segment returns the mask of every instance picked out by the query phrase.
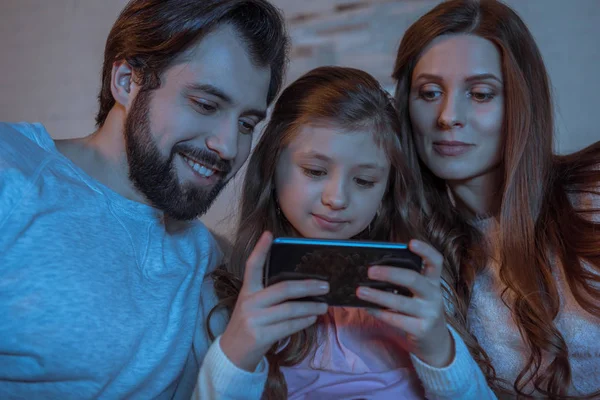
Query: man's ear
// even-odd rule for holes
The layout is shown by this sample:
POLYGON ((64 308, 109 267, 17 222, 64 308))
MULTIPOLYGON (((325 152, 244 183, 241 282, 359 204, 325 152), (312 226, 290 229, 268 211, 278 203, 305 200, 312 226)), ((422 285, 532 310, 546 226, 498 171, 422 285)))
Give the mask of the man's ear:
POLYGON ((123 107, 128 108, 134 97, 134 91, 133 89, 135 84, 134 79, 134 72, 130 65, 124 61, 114 62, 113 65, 111 79, 111 92, 115 101, 123 106, 123 107))

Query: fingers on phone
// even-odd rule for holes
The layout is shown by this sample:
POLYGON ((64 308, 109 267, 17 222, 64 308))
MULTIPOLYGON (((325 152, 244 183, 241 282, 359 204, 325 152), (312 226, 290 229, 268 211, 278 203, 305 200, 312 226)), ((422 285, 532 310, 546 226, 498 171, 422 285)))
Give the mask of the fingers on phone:
POLYGON ((417 240, 411 240, 409 244, 410 250, 422 257, 425 268, 423 274, 431 278, 440 279, 443 267, 443 263, 444 259, 440 252, 438 251, 432 246, 424 242, 417 240))
POLYGON ((291 301, 280 304, 270 308, 266 314, 264 323, 272 325, 285 321, 295 320, 300 318, 315 317, 326 313, 328 308, 326 303, 308 302, 295 302, 291 301))
POLYGON ((287 302, 281 305, 282 311, 286 318, 287 319, 294 319, 304 317, 321 315, 326 313, 328 308, 327 303, 310 302, 287 302))
POLYGON ((275 333, 275 336, 279 338, 278 340, 282 339, 307 328, 315 323, 318 317, 313 315, 314 316, 303 317, 285 321, 275 324, 270 327, 275 333))
POLYGON ((395 294, 369 288, 361 287, 357 290, 357 296, 363 300, 376 304, 383 308, 388 309, 408 315, 418 315, 419 309, 422 305, 418 300, 407 298, 404 296, 399 296, 395 294))
POLYGON ((261 302, 263 307, 270 306, 290 300, 294 300, 309 297, 316 297, 324 295, 329 292, 329 285, 327 282, 315 280, 310 280, 308 281, 283 281, 268 287, 261 293, 263 298, 261 302))
POLYGON ((244 287, 251 292, 255 292, 263 288, 263 268, 267 258, 269 249, 273 238, 270 232, 266 231, 261 236, 246 263, 246 269, 244 275, 244 287))
POLYGON ((258 264, 262 268, 266 260, 273 238, 272 234, 266 230, 261 236, 258 241, 253 250, 247 262, 251 262, 254 264, 258 264))
POLYGON ((273 286, 285 294, 286 298, 295 299, 312 296, 317 296, 327 294, 329 291, 329 283, 324 281, 314 280, 310 280, 306 281, 284 281, 273 286))

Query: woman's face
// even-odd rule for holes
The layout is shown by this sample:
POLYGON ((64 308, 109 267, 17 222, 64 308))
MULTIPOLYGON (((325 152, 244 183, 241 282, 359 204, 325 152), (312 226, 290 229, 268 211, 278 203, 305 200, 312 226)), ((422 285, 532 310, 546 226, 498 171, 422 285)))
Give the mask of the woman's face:
POLYGON ((502 132, 504 113, 504 100, 503 79, 500 54, 494 43, 477 36, 460 34, 437 37, 424 51, 418 61, 412 75, 409 102, 410 117, 418 153, 421 159, 435 175, 448 181, 467 182, 489 175, 500 165, 502 157, 502 132))

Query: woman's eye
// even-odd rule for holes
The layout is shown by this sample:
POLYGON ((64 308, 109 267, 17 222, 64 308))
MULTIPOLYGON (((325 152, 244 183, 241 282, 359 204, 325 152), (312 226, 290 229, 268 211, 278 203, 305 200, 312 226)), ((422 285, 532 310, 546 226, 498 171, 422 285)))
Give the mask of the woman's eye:
POLYGON ((442 91, 432 90, 421 90, 419 93, 419 97, 427 101, 433 101, 437 99, 442 95, 442 91))
POLYGON ((495 97, 495 93, 483 92, 471 92, 471 96, 475 101, 482 102, 486 102, 491 100, 495 97))

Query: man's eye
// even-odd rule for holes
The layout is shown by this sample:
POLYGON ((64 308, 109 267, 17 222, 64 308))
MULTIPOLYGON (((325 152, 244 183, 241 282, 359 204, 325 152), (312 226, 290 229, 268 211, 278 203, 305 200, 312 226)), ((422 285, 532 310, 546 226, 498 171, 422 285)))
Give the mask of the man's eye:
POLYGON ((217 107, 216 103, 207 101, 205 100, 194 99, 192 100, 198 111, 199 111, 204 114, 211 114, 217 111, 217 107))
POLYGON ((243 134, 252 134, 254 131, 255 127, 256 126, 252 124, 245 121, 241 121, 240 119, 239 124, 240 128, 240 132, 243 134))

